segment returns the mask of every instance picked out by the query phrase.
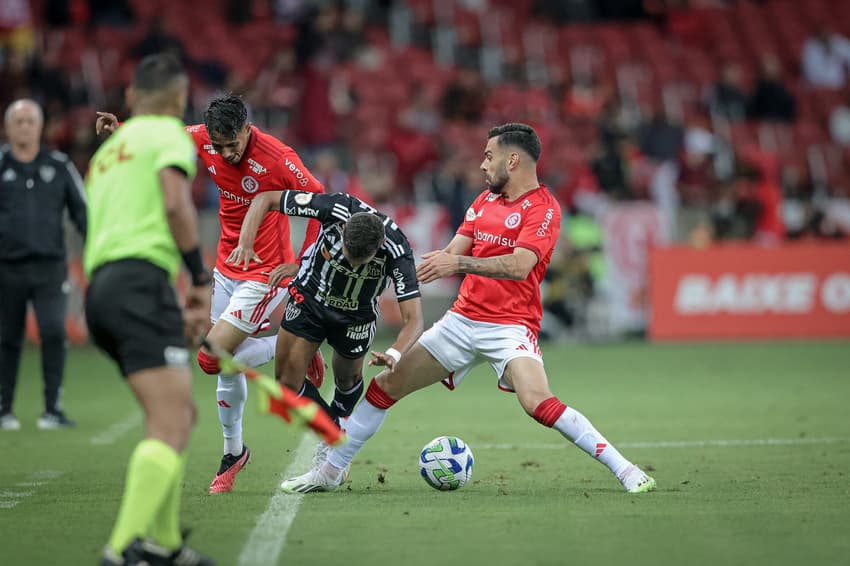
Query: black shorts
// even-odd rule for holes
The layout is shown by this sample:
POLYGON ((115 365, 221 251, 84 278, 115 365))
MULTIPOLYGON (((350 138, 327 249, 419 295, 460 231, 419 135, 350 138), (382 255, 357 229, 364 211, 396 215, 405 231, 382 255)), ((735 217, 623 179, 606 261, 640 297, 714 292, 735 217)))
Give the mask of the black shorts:
POLYGON ((369 351, 375 335, 376 327, 375 319, 359 317, 322 305, 310 297, 303 294, 303 301, 297 304, 291 295, 284 312, 280 327, 297 336, 313 342, 321 343, 326 340, 336 353, 347 359, 357 359, 362 357, 369 351))
POLYGON ((148 261, 129 259, 104 264, 94 272, 86 293, 86 318, 89 331, 96 345, 105 351, 118 365, 123 376, 142 370, 166 366, 189 367, 189 360, 184 331, 184 324, 176 293, 166 272, 148 261))

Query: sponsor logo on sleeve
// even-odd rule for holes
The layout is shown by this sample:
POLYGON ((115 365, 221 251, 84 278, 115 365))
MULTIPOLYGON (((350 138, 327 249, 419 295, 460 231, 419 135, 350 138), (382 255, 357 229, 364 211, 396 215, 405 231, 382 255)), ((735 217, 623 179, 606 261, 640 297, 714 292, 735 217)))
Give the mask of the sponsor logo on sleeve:
POLYGON ((249 175, 245 175, 241 181, 241 185, 244 191, 250 194, 256 192, 259 188, 259 182, 253 177, 249 175))
POLYGON ((552 208, 548 208, 546 213, 543 222, 537 232, 537 237, 544 237, 549 229, 552 220, 554 216, 554 211, 552 208))
POLYGON ((512 212, 505 220, 505 226, 510 229, 516 228, 521 222, 522 218, 519 212, 512 212))
POLYGON ((294 200, 296 204, 303 206, 308 205, 311 201, 313 197, 313 193, 299 193, 294 196, 294 200))
POLYGON ((404 276, 398 268, 394 268, 392 274, 395 281, 396 293, 403 293, 406 287, 404 280, 404 276))
POLYGON ((301 169, 292 161, 288 157, 285 160, 285 165, 289 170, 294 175, 298 182, 302 187, 307 185, 309 181, 307 177, 301 169))

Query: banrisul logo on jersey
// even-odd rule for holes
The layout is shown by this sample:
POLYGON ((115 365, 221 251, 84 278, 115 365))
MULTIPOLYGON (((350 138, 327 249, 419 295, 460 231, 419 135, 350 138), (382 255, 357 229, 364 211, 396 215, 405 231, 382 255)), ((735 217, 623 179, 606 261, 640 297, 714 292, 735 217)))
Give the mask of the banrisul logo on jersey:
POLYGON ((242 178, 241 183, 243 190, 249 194, 254 193, 259 189, 259 183, 253 176, 247 175, 242 178))

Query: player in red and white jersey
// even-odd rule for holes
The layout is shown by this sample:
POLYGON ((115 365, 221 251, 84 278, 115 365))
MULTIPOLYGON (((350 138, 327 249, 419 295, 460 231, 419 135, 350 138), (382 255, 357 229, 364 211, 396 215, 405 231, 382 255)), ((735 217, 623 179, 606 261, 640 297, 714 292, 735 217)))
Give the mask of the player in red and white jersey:
POLYGON ((458 273, 466 274, 455 305, 405 353, 392 371, 382 371, 370 384, 364 399, 356 408, 345 425, 349 443, 330 451, 324 464, 281 484, 282 491, 297 493, 334 490, 340 484, 353 457, 382 424, 388 409, 404 396, 441 380, 453 390, 477 364, 486 361, 496 372, 499 388, 515 392, 522 408, 539 423, 554 429, 609 468, 628 492, 636 493, 653 490, 656 482, 620 454, 580 412, 563 404, 550 390, 537 339, 542 311, 539 287, 560 233, 560 206, 537 176, 537 163, 541 150, 540 139, 530 125, 506 124, 490 130, 482 164, 488 189, 473 202, 454 238, 445 249, 427 253, 416 271, 421 284, 458 273))
MULTIPOLYGON (((246 106, 237 95, 225 95, 211 101, 204 115, 205 124, 186 126, 195 143, 197 151, 219 192, 219 214, 221 233, 218 244, 210 318, 213 326, 206 338, 233 354, 236 360, 251 367, 259 367, 274 357, 276 336, 254 337, 287 295, 285 288, 298 268, 290 240, 289 218, 285 215, 268 215, 260 226, 255 245, 255 260, 244 270, 225 261, 237 245, 242 222, 253 199, 262 192, 288 190, 324 192, 323 187, 303 164, 294 150, 248 122, 246 106)), ((242 439, 242 417, 247 396, 246 376, 221 374, 217 358, 199 349, 198 358, 200 367, 210 375, 218 374, 217 396, 218 410, 224 437, 224 455, 210 488, 210 493, 231 492, 236 474, 248 463, 251 453, 242 439)), ((318 351, 310 367, 309 379, 320 386, 325 365, 318 351)), ((98 113, 97 131, 112 131, 119 125, 113 114, 98 113)), ((302 251, 315 242, 320 226, 316 220, 309 220, 302 251)))

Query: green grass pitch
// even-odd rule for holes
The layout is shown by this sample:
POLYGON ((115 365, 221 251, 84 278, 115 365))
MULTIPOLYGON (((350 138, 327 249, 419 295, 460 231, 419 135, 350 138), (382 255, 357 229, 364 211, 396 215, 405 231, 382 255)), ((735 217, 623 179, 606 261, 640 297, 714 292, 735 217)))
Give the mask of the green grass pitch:
MULTIPOLYGON (((512 395, 498 391, 490 368, 480 366, 454 393, 438 385, 411 397, 392 409, 383 428, 354 461, 350 480, 339 492, 304 496, 286 535, 264 540, 280 547, 278 565, 474 564, 503 565, 827 565, 850 563, 850 346, 846 341, 730 344, 579 346, 543 346, 552 388, 561 399, 581 411, 629 458, 652 471, 660 487, 654 494, 626 495, 608 471, 562 438, 525 417, 512 395), (424 443, 444 433, 461 437, 477 457, 472 482, 457 492, 439 492, 428 487, 418 475, 417 456, 424 443)), ((44 432, 34 429, 42 405, 38 350, 26 349, 15 410, 24 429, 0 434, 0 565, 95 565, 119 505, 127 457, 142 434, 139 409, 109 361, 92 349, 72 349, 66 372, 65 408, 78 423, 76 430, 44 432)), ((273 563, 245 545, 305 435, 273 417, 256 414, 253 390, 245 417, 245 437, 255 459, 239 476, 233 493, 210 497, 206 492, 222 453, 215 401, 215 378, 198 373, 194 384, 200 419, 191 440, 183 503, 183 522, 194 529, 190 544, 228 566, 253 555, 258 566, 273 563)), ((284 529, 279 516, 265 525, 284 529)))

